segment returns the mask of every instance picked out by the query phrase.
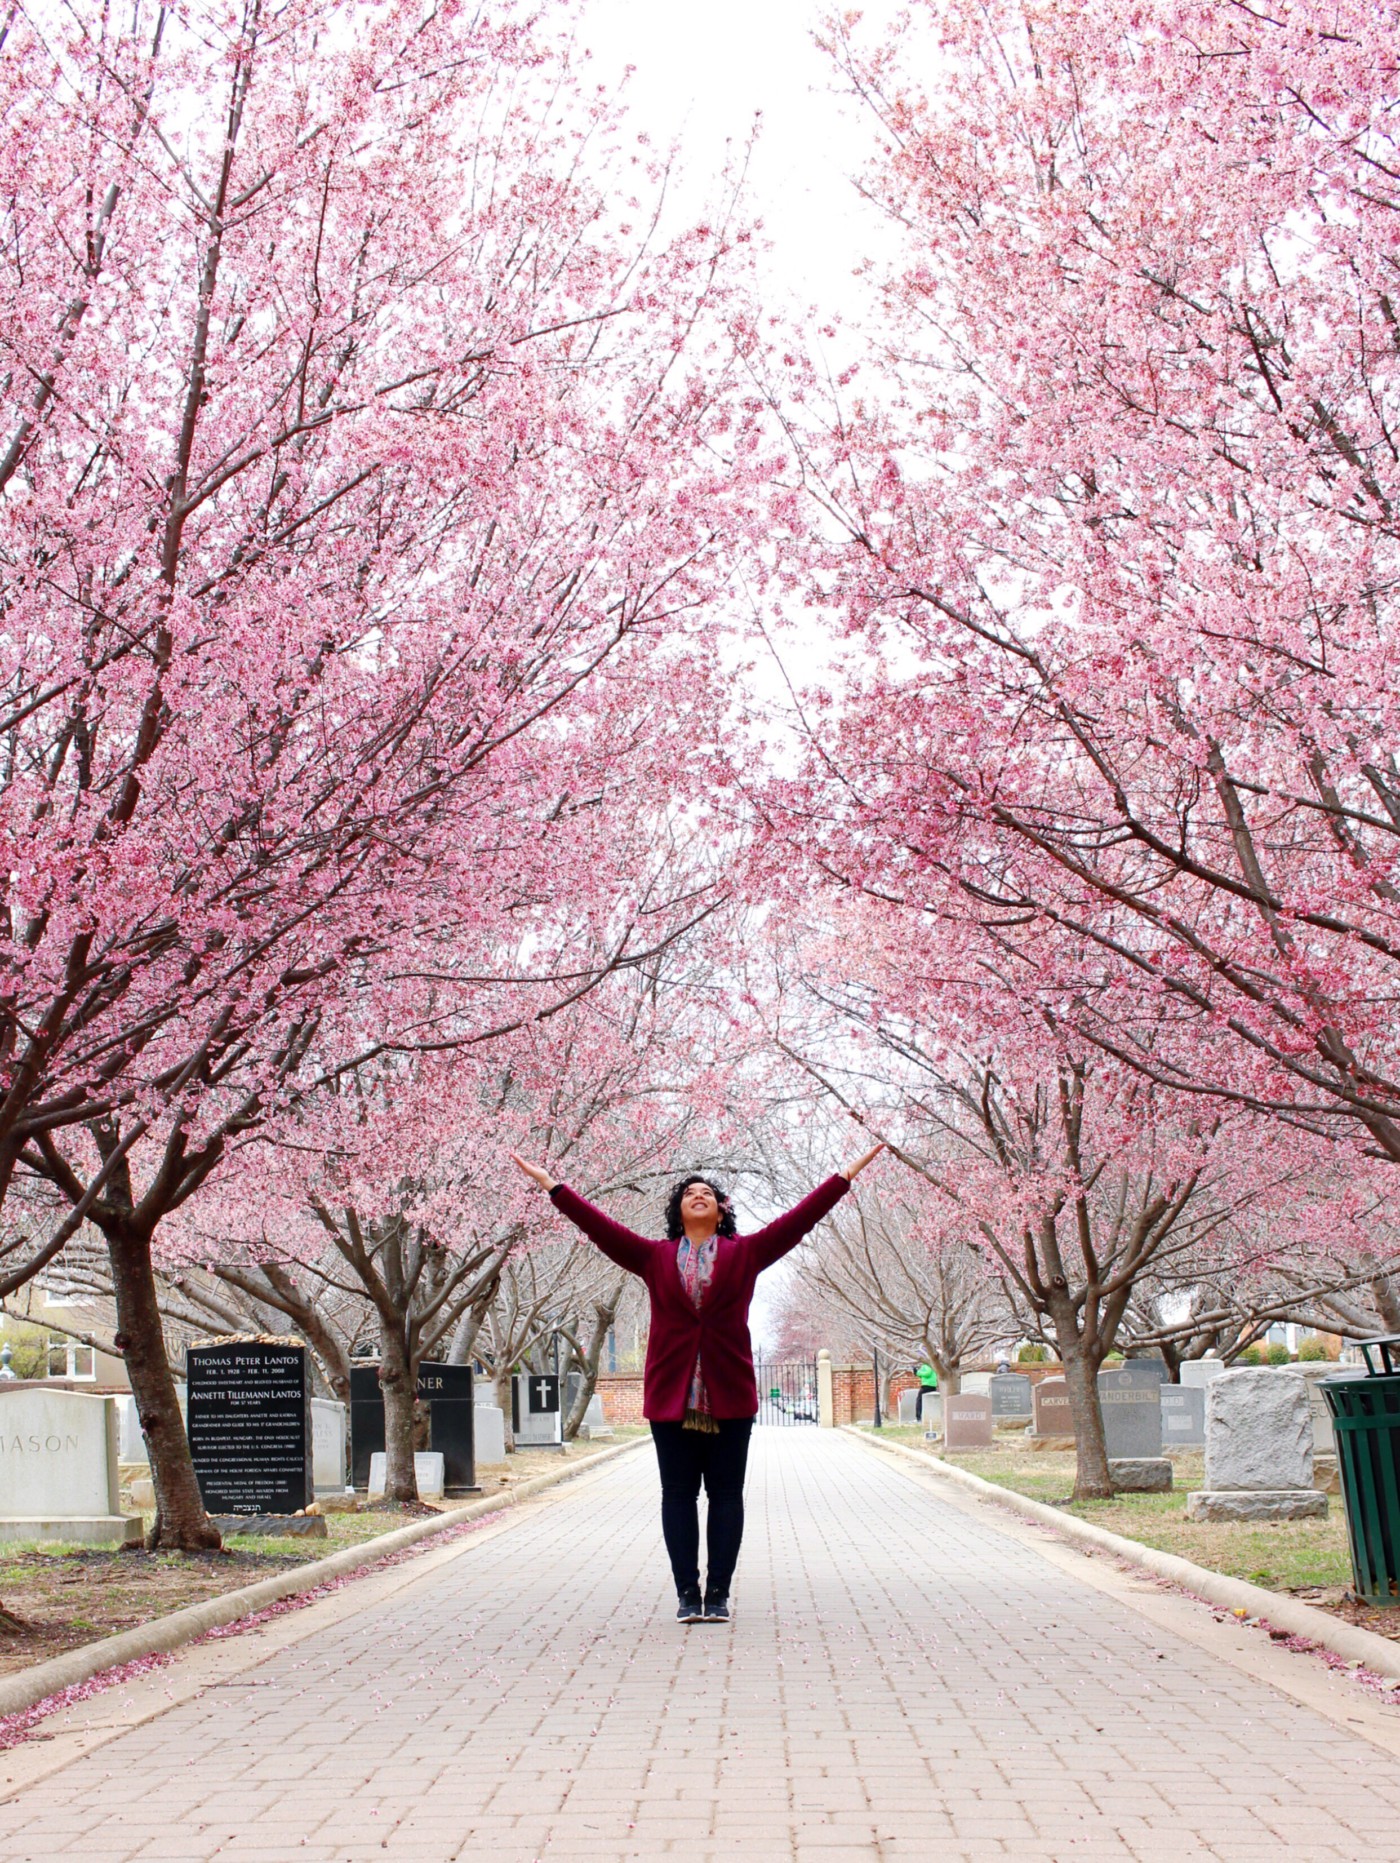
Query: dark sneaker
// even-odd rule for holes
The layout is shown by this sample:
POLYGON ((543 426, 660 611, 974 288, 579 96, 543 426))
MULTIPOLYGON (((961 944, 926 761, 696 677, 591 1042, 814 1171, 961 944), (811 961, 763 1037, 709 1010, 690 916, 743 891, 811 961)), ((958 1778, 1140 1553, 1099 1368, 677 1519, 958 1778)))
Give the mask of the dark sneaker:
POLYGON ((679 1594, 677 1614, 677 1622, 686 1624, 704 1621, 705 1613, 699 1588, 692 1588, 679 1594))
POLYGON ((727 1595, 711 1595, 706 1596, 704 1604, 704 1621, 708 1623, 726 1623, 730 1621, 729 1603, 727 1595))

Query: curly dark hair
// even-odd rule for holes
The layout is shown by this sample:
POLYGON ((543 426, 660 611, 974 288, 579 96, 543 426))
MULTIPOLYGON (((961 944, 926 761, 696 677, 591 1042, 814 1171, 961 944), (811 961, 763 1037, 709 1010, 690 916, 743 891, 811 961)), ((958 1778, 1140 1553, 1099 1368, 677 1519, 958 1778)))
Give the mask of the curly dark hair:
POLYGON ((702 1183, 713 1192, 719 1206, 718 1236, 733 1237, 736 1233, 735 1218, 726 1193, 712 1180, 698 1173, 691 1173, 677 1182, 669 1194, 666 1207, 666 1238, 678 1242, 685 1234, 681 1213, 681 1204, 685 1191, 693 1184, 702 1183))

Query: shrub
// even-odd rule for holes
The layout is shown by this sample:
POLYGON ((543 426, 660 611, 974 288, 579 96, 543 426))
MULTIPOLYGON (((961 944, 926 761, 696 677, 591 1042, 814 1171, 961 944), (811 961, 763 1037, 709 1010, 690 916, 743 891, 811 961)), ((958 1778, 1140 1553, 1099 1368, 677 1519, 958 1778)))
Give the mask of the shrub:
POLYGON ((1023 1364, 1038 1364, 1048 1362, 1049 1356, 1047 1348, 1042 1344, 1027 1344, 1020 1347, 1017 1353, 1017 1362, 1023 1364))
POLYGON ((1238 1363, 1248 1366, 1260 1366, 1264 1361, 1263 1349, 1257 1345, 1251 1345, 1239 1354, 1238 1363))
POLYGON ((1267 1363, 1271 1366, 1283 1366, 1292 1362, 1292 1356, 1287 1347, 1281 1344, 1273 1344, 1268 1347, 1267 1354, 1267 1363))
POLYGON ((1298 1353, 1299 1362, 1326 1362, 1330 1356, 1321 1340, 1315 1337, 1311 1337, 1301 1342, 1298 1353))

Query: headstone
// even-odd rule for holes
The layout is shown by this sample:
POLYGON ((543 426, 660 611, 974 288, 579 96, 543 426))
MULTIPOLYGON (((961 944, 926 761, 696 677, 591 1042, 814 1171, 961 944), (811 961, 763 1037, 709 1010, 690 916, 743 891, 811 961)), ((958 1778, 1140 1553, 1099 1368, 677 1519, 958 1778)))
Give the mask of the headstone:
POLYGON ((0 1390, 0 1541, 55 1541, 102 1545, 139 1543, 143 1529, 140 1518, 121 1515, 119 1496, 117 1408, 112 1398, 48 1388, 37 1382, 7 1381, 0 1390))
POLYGON ((1326 1517, 1327 1495, 1313 1487, 1312 1424, 1304 1381, 1286 1371, 1259 1368, 1225 1372, 1212 1382, 1207 1396, 1206 1423, 1205 1487, 1188 1495, 1186 1513, 1192 1520, 1267 1520, 1326 1517))
POLYGON ((552 1374, 515 1374, 512 1383, 512 1431, 517 1447, 548 1447, 561 1445, 563 1416, 561 1405, 560 1380, 552 1374))
POLYGON ((346 1406, 333 1399, 312 1398, 313 1466, 314 1485, 317 1492, 342 1492, 346 1488, 348 1476, 348 1418, 346 1406))
POLYGON ((149 1465, 149 1453, 141 1427, 135 1396, 122 1393, 114 1398, 118 1417, 118 1453, 120 1463, 135 1466, 149 1465))
POLYGON ((1250 1369, 1227 1372, 1213 1383, 1208 1394, 1205 1487, 1214 1490, 1304 1490, 1312 1487, 1312 1428, 1306 1391, 1299 1378, 1277 1369, 1250 1369))
POLYGON ((943 1394, 932 1389, 925 1393, 921 1419, 926 1437, 930 1436, 941 1435, 943 1424, 943 1394))
MULTIPOLYGON (((143 1465, 149 1466, 149 1449, 141 1427, 136 1399, 132 1394, 123 1393, 114 1396, 118 1409, 119 1459, 121 1463, 137 1468, 143 1465)), ((182 1418, 187 1416, 187 1387, 183 1381, 176 1380, 176 1395, 182 1418)))
POLYGON ((1303 1379, 1308 1394, 1313 1435, 1314 1456, 1336 1454, 1336 1438, 1330 1411, 1321 1387, 1322 1380, 1347 1379, 1367 1376, 1365 1369, 1346 1370, 1329 1363, 1323 1364, 1294 1365, 1285 1368, 1303 1379))
MULTIPOLYGON (((429 1449, 444 1456, 446 1496, 460 1496, 476 1492, 475 1380, 471 1368, 426 1360, 420 1365, 417 1388, 418 1401, 427 1408, 429 1449)), ((384 1405, 377 1363, 365 1362, 352 1365, 350 1418, 352 1483, 357 1488, 367 1486, 372 1454, 385 1449, 384 1405)))
POLYGON ((899 1392, 898 1405, 898 1420, 901 1425, 914 1425, 918 1420, 916 1413, 919 1407, 919 1393, 917 1389, 907 1389, 899 1392))
MULTIPOLYGON (((443 1499, 445 1492, 445 1458, 441 1452, 416 1452, 414 1456, 414 1471, 419 1498, 424 1501, 443 1499)), ((371 1455, 368 1477, 368 1498, 372 1501, 383 1498, 385 1492, 387 1457, 386 1452, 376 1452, 371 1455)))
POLYGON ((990 1446, 993 1441, 992 1411, 990 1397, 984 1394, 963 1392, 956 1395, 946 1395, 944 1401, 944 1449, 955 1450, 990 1446))
POLYGON ((204 1503, 210 1514, 296 1514, 314 1499, 309 1353, 301 1343, 231 1340, 186 1348, 188 1393, 187 1430, 191 1454, 204 1503))
POLYGON ((989 1390, 993 1419, 1029 1419, 1033 1412, 1032 1396, 1033 1380, 1021 1374, 997 1373, 990 1379, 989 1390))
POLYGON ((478 1465, 485 1466, 502 1463, 506 1460, 504 1413, 499 1406, 477 1403, 473 1409, 475 1460, 478 1465))
POLYGON ((992 1378, 996 1374, 983 1371, 971 1371, 963 1374, 960 1381, 962 1393, 966 1395, 988 1395, 992 1378))
POLYGON ((612 1437, 614 1433, 604 1414, 601 1397, 595 1392, 590 1398, 585 1413, 583 1425, 591 1439, 604 1439, 612 1437))
POLYGON ((1161 1385, 1153 1367, 1126 1364, 1121 1368, 1099 1373, 1098 1394, 1103 1418, 1106 1454, 1111 1459, 1158 1458, 1162 1445, 1160 1394, 1161 1385))
POLYGON ((1130 1355, 1125 1358, 1123 1369, 1129 1369, 1140 1377, 1150 1376, 1161 1386, 1170 1382, 1170 1371, 1159 1352, 1151 1352, 1138 1355, 1130 1355))
POLYGON ((1179 1368, 1179 1381, 1182 1386, 1204 1389, 1225 1370, 1225 1362, 1217 1357, 1183 1361, 1179 1368))
POLYGON ((1074 1433, 1067 1382, 1063 1379, 1048 1379, 1035 1383, 1033 1390, 1033 1433, 1040 1437, 1073 1437, 1074 1433))
POLYGON ((1202 1448, 1205 1441, 1205 1392, 1203 1388, 1168 1384, 1161 1387, 1160 1398, 1163 1448, 1167 1450, 1202 1448))

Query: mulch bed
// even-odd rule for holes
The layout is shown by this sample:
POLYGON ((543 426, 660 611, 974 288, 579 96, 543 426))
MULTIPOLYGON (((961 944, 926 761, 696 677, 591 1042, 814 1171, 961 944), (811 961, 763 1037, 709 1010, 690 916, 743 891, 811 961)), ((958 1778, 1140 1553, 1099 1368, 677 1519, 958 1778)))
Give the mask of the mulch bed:
MULTIPOLYGON (((0 1675, 7 1675, 161 1616, 273 1575, 306 1560, 307 1553, 273 1554, 238 1550, 234 1541, 228 1551, 208 1554, 148 1553, 136 1547, 121 1550, 85 1549, 0 1553, 0 1596, 21 1627, 13 1633, 0 1628, 0 1675)), ((314 1542, 317 1557, 326 1554, 326 1542, 314 1542)))
MULTIPOLYGON (((239 1588, 446 1510, 422 1502, 327 1516, 329 1539, 284 1540, 270 1551, 266 1540, 255 1550, 230 1535, 223 1551, 212 1553, 149 1553, 140 1548, 110 1549, 60 1548, 9 1551, 0 1545, 0 1676, 10 1675, 61 1654, 239 1588)), ((560 1466, 560 1457, 547 1451, 520 1451, 509 1465, 479 1471, 483 1499, 560 1466)), ((569 1458, 584 1463, 597 1449, 580 1443, 569 1458)))

